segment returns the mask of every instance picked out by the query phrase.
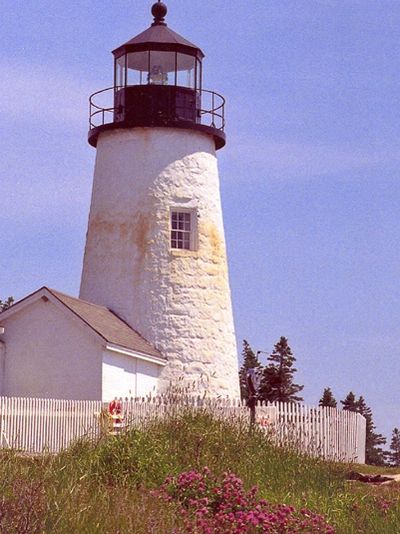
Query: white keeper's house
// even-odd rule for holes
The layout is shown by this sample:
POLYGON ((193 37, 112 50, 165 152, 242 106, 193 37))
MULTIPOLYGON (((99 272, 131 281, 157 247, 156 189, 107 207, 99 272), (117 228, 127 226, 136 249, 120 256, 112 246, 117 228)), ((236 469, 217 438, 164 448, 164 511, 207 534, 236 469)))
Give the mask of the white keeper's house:
POLYGON ((209 396, 239 397, 237 354, 229 284, 216 152, 225 145, 224 98, 214 92, 203 89, 203 51, 170 29, 165 22, 167 7, 159 0, 151 7, 154 20, 149 28, 114 50, 114 85, 91 96, 89 142, 96 150, 93 188, 79 299, 44 286, 0 314, 0 395, 110 400, 116 396, 139 396, 167 390, 171 384, 191 384, 200 394, 206 390, 209 396))

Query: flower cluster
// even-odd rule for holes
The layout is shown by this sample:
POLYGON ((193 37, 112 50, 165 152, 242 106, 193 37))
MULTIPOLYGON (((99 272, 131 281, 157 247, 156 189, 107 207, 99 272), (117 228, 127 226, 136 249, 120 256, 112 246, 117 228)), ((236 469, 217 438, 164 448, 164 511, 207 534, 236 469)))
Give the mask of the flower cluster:
POLYGON ((232 473, 225 473, 220 481, 207 468, 200 472, 194 470, 182 473, 176 477, 168 477, 158 492, 158 496, 170 502, 177 502, 180 506, 186 532, 200 534, 291 534, 295 533, 312 534, 316 533, 335 534, 334 528, 327 523, 324 517, 306 509, 297 510, 293 507, 282 504, 273 504, 256 496, 258 491, 255 486, 248 491, 244 489, 242 480, 232 473))
POLYGON ((378 497, 376 498, 375 499, 375 504, 378 510, 384 515, 386 515, 390 509, 393 503, 382 497, 378 497))

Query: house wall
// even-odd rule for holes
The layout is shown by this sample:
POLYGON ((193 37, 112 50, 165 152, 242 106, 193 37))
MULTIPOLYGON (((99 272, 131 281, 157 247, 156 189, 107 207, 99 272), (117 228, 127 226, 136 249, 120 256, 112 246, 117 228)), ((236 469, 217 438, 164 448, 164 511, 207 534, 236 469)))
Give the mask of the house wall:
POLYGON ((102 375, 103 401, 108 402, 116 397, 141 397, 155 392, 157 385, 160 367, 159 365, 153 363, 140 360, 135 357, 108 351, 103 351, 102 375))
POLYGON ((156 391, 158 383, 158 378, 163 368, 153 363, 141 360, 137 360, 137 397, 144 397, 150 393, 154 394, 156 391))
POLYGON ((0 396, 3 395, 4 374, 5 356, 5 346, 4 342, 0 341, 0 396))
POLYGON ((97 339, 83 322, 72 314, 49 301, 45 302, 39 299, 2 321, 6 332, 1 336, 6 346, 4 369, 3 394, 9 396, 42 397, 81 400, 101 400, 101 341, 97 339))

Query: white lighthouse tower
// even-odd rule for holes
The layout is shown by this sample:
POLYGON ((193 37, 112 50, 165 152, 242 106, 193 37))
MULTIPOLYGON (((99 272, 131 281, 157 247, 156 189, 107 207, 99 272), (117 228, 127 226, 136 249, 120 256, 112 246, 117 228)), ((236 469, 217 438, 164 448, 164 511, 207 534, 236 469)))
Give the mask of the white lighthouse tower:
POLYGON ((239 397, 237 355, 228 274, 216 152, 225 145, 224 122, 224 100, 220 95, 202 89, 202 61, 205 55, 199 48, 168 28, 164 19, 168 9, 160 0, 151 7, 154 21, 148 29, 114 50, 114 87, 92 94, 89 143, 97 149, 92 197, 79 298, 110 308, 156 347, 168 359, 159 379, 159 387, 164 390, 172 383, 193 383, 200 389, 206 388, 211 396, 239 397), (113 103, 106 108, 100 100, 108 94, 112 95, 113 103))

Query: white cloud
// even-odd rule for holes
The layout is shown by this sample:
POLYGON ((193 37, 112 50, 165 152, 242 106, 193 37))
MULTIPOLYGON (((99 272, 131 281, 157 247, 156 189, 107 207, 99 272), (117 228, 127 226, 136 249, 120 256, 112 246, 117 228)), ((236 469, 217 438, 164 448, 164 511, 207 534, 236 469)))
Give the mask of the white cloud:
POLYGON ((74 224, 83 217, 85 218, 88 210, 90 195, 90 184, 88 180, 72 180, 64 179, 61 184, 58 180, 45 179, 30 182, 24 180, 3 184, 0 190, 0 197, 6 201, 7 209, 2 212, 2 224, 13 224, 17 222, 21 225, 51 225, 60 220, 69 220, 74 224))
MULTIPOLYGON (((2 83, 0 87, 0 116, 2 123, 17 126, 13 131, 19 131, 17 140, 4 138, 0 150, 0 199, 8 206, 1 216, 2 224, 17 222, 21 225, 51 225, 62 217, 73 222, 80 218, 85 217, 88 207, 93 162, 89 148, 86 152, 79 148, 79 143, 86 143, 85 138, 87 128, 88 106, 88 97, 99 85, 98 81, 84 81, 78 77, 49 65, 32 64, 10 61, 0 57, 0 70, 2 74, 2 83), (77 141, 72 143, 68 138, 71 132, 77 141), (53 136, 56 130, 60 130, 60 137, 53 136)), ((2 136, 7 133, 3 128, 2 136)))
POLYGON ((88 115, 88 97, 97 86, 83 81, 83 78, 75 77, 52 65, 11 62, 7 59, 0 57, 0 72, 2 72, 2 82, 0 86, 0 115, 3 119, 14 120, 35 120, 43 122, 50 121, 54 124, 58 123, 70 125, 82 124, 82 118, 88 115))
POLYGON ((397 146, 375 149, 368 149, 364 147, 349 147, 337 145, 324 145, 301 143, 278 142, 270 139, 254 138, 241 138, 237 137, 230 139, 230 150, 226 157, 240 165, 244 164, 249 168, 253 167, 254 172, 264 179, 266 175, 280 178, 284 176, 291 177, 311 178, 335 173, 380 166, 396 165, 400 164, 400 150, 397 146))

